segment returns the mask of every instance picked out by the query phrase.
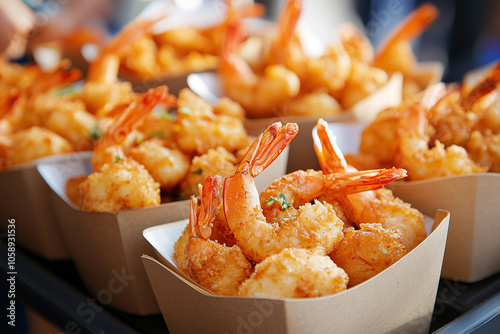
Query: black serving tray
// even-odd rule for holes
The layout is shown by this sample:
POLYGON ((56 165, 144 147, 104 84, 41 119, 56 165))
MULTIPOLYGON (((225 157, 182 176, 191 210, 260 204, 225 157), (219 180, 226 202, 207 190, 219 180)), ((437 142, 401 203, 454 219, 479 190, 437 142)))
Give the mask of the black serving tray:
MULTIPOLYGON (((137 316, 115 310, 99 304, 84 286, 72 261, 47 261, 19 247, 16 247, 15 273, 16 279, 16 300, 23 305, 29 306, 51 322, 67 332, 92 333, 115 333, 132 334, 145 333, 149 334, 168 333, 168 329, 161 314, 148 316, 137 316)), ((435 306, 429 333, 444 334, 471 333, 479 334, 490 333, 500 333, 500 273, 476 283, 465 283, 441 278, 437 293, 435 306)), ((1 236, 0 241, 0 267, 3 273, 8 273, 7 249, 6 236, 1 236)), ((0 281, 5 293, 8 288, 7 277, 0 281)))

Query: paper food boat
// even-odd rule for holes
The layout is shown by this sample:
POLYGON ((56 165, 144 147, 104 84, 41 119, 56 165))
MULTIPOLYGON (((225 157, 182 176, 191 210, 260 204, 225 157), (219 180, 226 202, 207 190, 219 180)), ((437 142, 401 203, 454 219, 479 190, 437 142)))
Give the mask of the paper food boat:
POLYGON ((500 173, 482 173, 476 174, 407 182, 403 181, 394 182, 386 187, 393 191, 394 195, 411 204, 423 213, 428 214, 439 208, 445 209, 451 213, 451 221, 441 277, 471 283, 484 279, 500 271, 500 226, 499 222, 500 212, 500 173))
POLYGON ((144 237, 151 243, 161 260, 145 255, 141 256, 169 332, 174 333, 224 333, 228 332, 289 333, 325 333, 333 331, 351 333, 378 333, 395 332, 428 333, 438 286, 449 221, 449 212, 439 210, 436 214, 432 233, 418 246, 392 266, 365 282, 340 293, 325 297, 306 299, 282 299, 227 297, 210 295, 181 272, 172 258, 173 246, 186 224, 187 220, 153 227, 144 231, 144 237))
MULTIPOLYGON (((424 214, 433 215, 437 209, 447 210, 452 214, 442 272, 442 277, 448 279, 471 283, 484 279, 500 271, 500 223, 500 198, 498 194, 500 190, 500 173, 482 173, 477 174, 436 178, 427 180, 413 181, 396 181, 386 186, 393 191, 394 195, 409 203, 424 214)), ((358 153, 362 130, 366 127, 366 123, 329 123, 329 128, 334 134, 343 153, 358 153)))
POLYGON ((2 232, 7 233, 8 219, 15 219, 15 232, 16 244, 47 260, 61 260, 70 258, 70 253, 55 218, 55 215, 50 205, 49 199, 50 189, 38 172, 36 166, 40 163, 63 160, 73 160, 79 153, 66 154, 46 157, 35 160, 29 163, 6 170, 0 172, 0 182, 1 186, 0 199, 0 206, 1 228, 2 232))
MULTIPOLYGON (((65 186, 69 178, 90 174, 92 170, 90 164, 91 152, 71 160, 62 160, 39 164, 37 168, 40 174, 49 186, 50 203, 54 210, 58 224, 80 276, 88 290, 104 304, 122 311, 138 315, 145 315, 159 313, 159 309, 145 272, 141 259, 141 254, 151 254, 153 250, 150 245, 142 236, 142 231, 148 227, 180 220, 189 216, 189 200, 162 204, 158 206, 125 210, 118 213, 98 213, 79 210, 68 198, 65 193, 65 186), (122 278, 121 284, 117 283, 118 277, 122 278), (120 293, 108 293, 114 289, 120 293)), ((280 156, 257 178, 260 189, 285 173, 288 150, 284 150, 280 156)))
MULTIPOLYGON (((306 116, 277 116, 277 117, 257 119, 246 118, 244 122, 246 128, 249 134, 254 135, 259 134, 266 129, 268 125, 279 120, 283 123, 294 122, 299 125, 299 132, 289 145, 290 149, 287 171, 290 172, 300 169, 304 170, 310 168, 319 169, 319 165, 315 156, 311 134, 312 129, 316 125, 318 117, 306 116)), ((396 73, 391 76, 388 82, 369 96, 360 101, 349 110, 337 115, 323 118, 328 122, 361 121, 369 122, 374 119, 378 112, 386 108, 399 105, 402 100, 402 88, 403 78, 400 73, 396 73)), ((215 104, 219 98, 224 96, 222 90, 222 86, 216 72, 203 72, 189 75, 187 81, 190 89, 199 95, 211 104, 215 104)))

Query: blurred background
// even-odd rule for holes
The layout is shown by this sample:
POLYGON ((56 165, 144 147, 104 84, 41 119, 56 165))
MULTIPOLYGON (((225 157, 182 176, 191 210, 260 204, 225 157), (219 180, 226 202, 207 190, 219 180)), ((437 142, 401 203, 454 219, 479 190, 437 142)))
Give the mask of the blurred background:
MULTIPOLYGON (((16 62, 29 62, 33 60, 33 50, 39 45, 56 40, 65 40, 65 47, 71 48, 74 41, 64 39, 70 36, 91 40, 92 36, 110 37, 154 2, 167 2, 180 8, 187 13, 203 5, 214 9, 214 13, 224 5, 224 0, 74 0, 0 0, 0 54, 16 62), (95 34, 84 35, 90 32, 82 27, 90 28, 95 34)), ((483 66, 500 59, 500 1, 486 0, 435 0, 429 1, 439 9, 440 15, 436 22, 412 44, 419 62, 434 61, 441 62, 445 68, 443 82, 460 81, 467 71, 483 66)), ((387 35, 402 19, 423 2, 415 0, 305 0, 301 19, 314 35, 325 42, 334 42, 336 38, 336 28, 342 23, 351 22, 363 30, 376 49, 387 35)), ((283 4, 284 0, 254 0, 266 6, 266 19, 276 20, 283 4)), ((26 329, 22 320, 23 314, 22 307, 19 306, 17 333, 25 333, 26 329)), ((0 332, 6 333, 13 329, 8 327, 0 332)), ((1 290, 2 299, 6 299, 6 292, 1 290)))
MULTIPOLYGON (((96 31, 114 34, 153 2, 169 2, 188 12, 193 9, 211 7, 216 9, 224 6, 225 0, 85 0, 0 0, 0 28, 4 35, 0 37, 0 50, 11 58, 20 61, 30 60, 29 51, 34 46, 73 33, 84 26, 91 27, 96 31), (23 52, 28 49, 28 56, 23 52)), ((439 8, 440 15, 436 22, 412 44, 419 61, 439 61, 445 65, 444 82, 459 81, 465 72, 492 62, 500 58, 500 8, 500 2, 491 0, 435 0, 429 1, 439 8)), ((423 2, 419 0, 304 0, 301 19, 322 41, 331 42, 336 38, 335 28, 343 22, 352 22, 365 32, 376 48, 384 38, 402 19, 423 2)), ((266 18, 276 21, 284 0, 254 0, 266 6, 266 18)), ((233 0, 239 2, 252 0, 233 0)), ((80 32, 81 37, 86 32, 80 32)))
MULTIPOLYGON (((491 0, 470 1, 466 0, 438 0, 428 1, 406 0, 309 0, 305 0, 303 16, 308 23, 320 34, 324 37, 334 32, 335 27, 344 22, 352 22, 363 29, 375 48, 379 45, 386 35, 409 13, 424 2, 429 2, 435 5, 440 11, 439 17, 431 27, 413 43, 414 50, 419 61, 440 61, 446 66, 443 81, 447 82, 458 81, 462 79, 463 74, 469 70, 486 65, 500 58, 500 2, 491 0)), ((283 1, 259 1, 268 7, 268 17, 273 19, 277 17, 283 1)))

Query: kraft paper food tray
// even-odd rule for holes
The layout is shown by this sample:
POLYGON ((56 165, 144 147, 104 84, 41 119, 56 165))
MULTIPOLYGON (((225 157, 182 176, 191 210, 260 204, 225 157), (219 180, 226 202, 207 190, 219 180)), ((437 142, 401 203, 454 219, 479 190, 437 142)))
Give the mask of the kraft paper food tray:
MULTIPOLYGON (((500 271, 500 226, 499 222, 500 212, 500 173, 482 173, 477 174, 437 178, 418 181, 397 181, 385 186, 393 191, 394 195, 409 203, 424 214, 432 216, 438 208, 451 212, 451 221, 441 277, 470 283, 484 279, 500 271)), ((329 123, 329 128, 334 134, 343 153, 358 153, 362 130, 366 127, 367 123, 329 123)))
MULTIPOLYGON (((318 169, 319 167, 314 151, 311 133, 312 128, 316 125, 318 117, 302 116, 279 116, 271 118, 253 119, 246 118, 244 121, 245 127, 250 134, 254 135, 259 134, 266 129, 268 125, 279 120, 283 123, 294 122, 299 125, 299 132, 289 146, 290 150, 288 162, 287 173, 300 169, 304 170, 309 168, 318 169)), ((328 122, 362 121, 369 122, 375 118, 378 112, 386 108, 399 105, 402 101, 402 92, 403 78, 401 73, 394 73, 390 78, 388 82, 366 98, 360 101, 349 110, 345 111, 338 115, 323 118, 328 122)), ((187 81, 190 89, 212 104, 215 104, 219 98, 223 96, 219 79, 217 73, 211 72, 189 74, 187 81)))
POLYGON ((70 253, 55 218, 54 213, 50 206, 48 196, 50 189, 38 172, 36 168, 37 163, 63 159, 72 159, 74 154, 44 157, 23 165, 6 170, 0 172, 0 201, 1 231, 7 233, 8 219, 15 219, 15 230, 16 244, 48 260, 61 260, 70 258, 70 253))
POLYGON ((394 182, 388 186, 393 193, 425 214, 430 214, 438 208, 445 209, 451 213, 451 221, 441 277, 470 283, 484 279, 500 271, 500 226, 499 222, 500 212, 500 173, 482 173, 476 174, 407 182, 403 181, 394 182))
MULTIPOLYGON (((92 170, 89 162, 91 155, 90 151, 89 154, 83 154, 72 160, 62 160, 38 165, 38 170, 50 188, 50 201, 56 215, 57 221, 82 280, 91 293, 104 303, 122 311, 139 315, 160 313, 141 261, 141 254, 152 253, 151 245, 142 238, 142 231, 149 227, 186 218, 189 214, 189 200, 163 204, 153 207, 124 210, 118 213, 98 213, 79 210, 65 195, 65 185, 69 178, 89 174, 92 170), (114 289, 120 293, 111 293, 114 289)), ((259 176, 260 189, 285 173, 288 150, 284 150, 280 157, 259 176)))
MULTIPOLYGON (((181 276, 173 263, 168 266, 149 256, 143 254, 142 259, 168 329, 172 333, 193 333, 197 332, 210 333, 242 332, 249 333, 328 333, 334 331, 340 333, 382 333, 391 332, 428 333, 438 285, 444 251, 449 220, 449 213, 445 211, 438 211, 434 220, 434 230, 423 242, 395 264, 379 274, 363 283, 338 294, 324 297, 307 299, 281 299, 226 297, 209 295, 181 276)), ((149 232, 162 234, 157 239, 164 241, 162 247, 168 247, 171 257, 173 244, 181 232, 187 221, 153 227, 149 232), (169 231, 161 231, 162 227, 169 231)))
POLYGON ((426 62, 418 63, 414 70, 409 75, 410 78, 417 82, 420 87, 426 88, 440 82, 442 79, 444 71, 444 64, 440 62, 434 62, 428 61, 430 62, 426 62))

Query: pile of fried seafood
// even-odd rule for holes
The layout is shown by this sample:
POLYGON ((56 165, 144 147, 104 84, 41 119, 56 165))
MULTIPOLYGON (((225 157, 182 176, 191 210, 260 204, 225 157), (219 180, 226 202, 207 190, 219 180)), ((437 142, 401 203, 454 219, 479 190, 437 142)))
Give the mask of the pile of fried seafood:
POLYGON ((192 196, 189 222, 174 247, 174 255, 178 268, 199 284, 216 295, 288 298, 306 298, 332 295, 363 282, 391 266, 425 239, 426 233, 422 214, 408 204, 393 196, 392 192, 382 186, 406 176, 406 170, 396 168, 360 171, 347 164, 325 122, 321 118, 317 125, 319 139, 314 143, 322 170, 297 170, 276 180, 259 194, 255 187, 254 178, 271 163, 297 134, 298 126, 294 123, 274 123, 254 141, 233 175, 228 177, 212 176, 206 178, 200 188, 200 198, 192 196))
POLYGON ((362 133, 359 153, 345 156, 349 162, 361 169, 370 168, 381 168, 385 166, 394 166, 406 169, 408 173, 408 180, 417 180, 485 172, 500 172, 500 100, 499 96, 500 78, 500 62, 497 62, 476 80, 464 80, 462 84, 436 84, 420 94, 406 101, 398 107, 390 108, 379 113, 374 121, 362 133))
POLYGON ((288 0, 285 4, 271 38, 262 38, 260 54, 248 60, 241 56, 239 51, 251 37, 256 38, 245 31, 241 20, 234 20, 227 24, 219 62, 218 71, 224 94, 242 105, 248 118, 261 118, 281 116, 285 115, 323 117, 338 115, 345 111, 386 84, 393 73, 400 72, 404 77, 403 97, 410 96, 424 89, 421 82, 415 79, 418 64, 411 48, 411 41, 423 32, 436 19, 438 12, 434 6, 427 3, 418 8, 401 23, 376 52, 367 37, 352 24, 344 24, 338 31, 340 43, 326 45, 323 55, 315 57, 309 55, 302 45, 296 26, 302 9, 302 0, 288 0))

